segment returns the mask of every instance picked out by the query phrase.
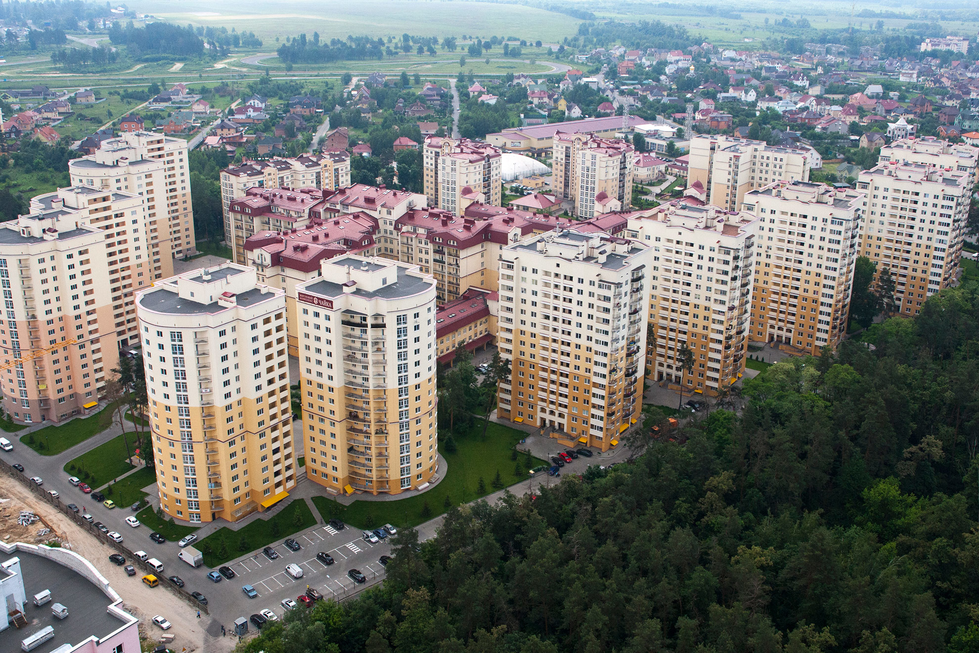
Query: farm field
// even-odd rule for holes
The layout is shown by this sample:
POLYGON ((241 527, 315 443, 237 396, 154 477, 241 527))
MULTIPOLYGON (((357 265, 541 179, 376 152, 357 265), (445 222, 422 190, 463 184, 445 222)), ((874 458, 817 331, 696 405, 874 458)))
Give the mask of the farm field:
POLYGON ((192 12, 185 3, 138 0, 126 5, 138 12, 147 12, 160 19, 183 25, 189 24, 227 28, 253 32, 273 49, 278 46, 272 42, 277 36, 281 41, 304 30, 308 35, 318 31, 321 39, 345 38, 349 35, 378 37, 399 36, 404 33, 425 36, 515 36, 530 40, 559 40, 576 32, 579 21, 569 16, 531 7, 485 3, 453 2, 424 2, 402 3, 371 0, 356 3, 322 2, 306 0, 277 4, 247 0, 236 2, 231 9, 226 1, 210 0, 194 3, 192 12))

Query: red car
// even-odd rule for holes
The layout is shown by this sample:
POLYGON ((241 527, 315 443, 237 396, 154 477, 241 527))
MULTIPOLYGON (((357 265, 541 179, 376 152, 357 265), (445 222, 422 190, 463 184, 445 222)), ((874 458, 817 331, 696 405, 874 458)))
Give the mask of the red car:
POLYGON ((313 603, 313 599, 304 594, 298 596, 297 599, 301 604, 307 607, 311 606, 313 603))
POLYGON ((91 487, 84 483, 80 483, 78 487, 82 492, 86 494, 90 494, 92 491, 91 487))
POLYGON ((563 452, 562 452, 558 454, 558 457, 562 459, 565 463, 571 463, 573 459, 572 458, 572 457, 567 454, 563 452))

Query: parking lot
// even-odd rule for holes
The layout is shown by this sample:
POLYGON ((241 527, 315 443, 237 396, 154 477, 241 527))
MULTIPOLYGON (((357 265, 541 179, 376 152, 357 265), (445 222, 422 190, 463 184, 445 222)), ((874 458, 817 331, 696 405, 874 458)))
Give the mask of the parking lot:
MULTIPOLYGON (((263 609, 270 609, 280 618, 284 611, 281 601, 287 598, 295 601, 309 586, 319 591, 325 599, 339 600, 383 578, 385 568, 378 562, 381 555, 390 555, 391 548, 388 539, 373 545, 363 539, 362 532, 349 527, 339 532, 330 526, 319 525, 292 537, 302 548, 298 551, 292 551, 280 542, 271 546, 279 557, 271 561, 261 550, 225 564, 235 572, 236 578, 216 582, 212 588, 200 587, 208 598, 211 616, 228 628, 238 617, 247 617, 263 609), (352 569, 358 569, 367 577, 367 584, 357 585, 346 573, 352 569), (303 577, 296 579, 284 569, 290 564, 297 564, 303 571, 303 577), (320 551, 329 555, 336 561, 331 565, 326 565, 315 557, 320 551), (243 585, 252 585, 259 597, 249 599, 242 590, 243 585)), ((179 572, 184 579, 196 573, 206 574, 209 570, 203 567, 196 571, 189 569, 179 572)))

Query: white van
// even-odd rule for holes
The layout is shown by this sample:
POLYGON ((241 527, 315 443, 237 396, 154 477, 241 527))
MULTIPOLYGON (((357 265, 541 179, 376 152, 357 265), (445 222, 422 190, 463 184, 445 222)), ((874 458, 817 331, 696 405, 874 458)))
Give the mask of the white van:
POLYGON ((142 551, 137 551, 133 553, 133 556, 143 562, 147 562, 148 556, 145 551, 140 550, 142 551))
POLYGON ((48 603, 52 600, 52 598, 50 590, 44 590, 36 594, 35 594, 33 598, 33 602, 35 606, 39 607, 48 603))
POLYGON ((0 437, 0 448, 4 451, 12 451, 13 449, 12 443, 8 439, 0 437))
POLYGON ((150 558, 150 559, 146 561, 146 564, 154 570, 158 574, 162 574, 164 570, 164 566, 159 560, 154 558, 150 558))
POLYGON ((303 569, 297 565, 293 563, 286 566, 285 571, 291 576, 295 579, 302 578, 304 574, 303 569))
POLYGON ((52 615, 57 618, 62 620, 68 617, 69 613, 67 607, 59 603, 54 603, 52 606, 52 615))

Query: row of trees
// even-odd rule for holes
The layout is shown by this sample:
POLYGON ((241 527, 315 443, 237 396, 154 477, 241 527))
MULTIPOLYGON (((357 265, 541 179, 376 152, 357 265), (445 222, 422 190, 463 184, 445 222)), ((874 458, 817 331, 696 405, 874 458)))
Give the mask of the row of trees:
MULTIPOLYGON (((979 290, 971 283, 930 299, 915 320, 893 318, 871 329, 869 343, 846 341, 835 354, 780 363, 745 384, 742 414, 714 409, 682 427, 686 444, 653 441, 640 459, 607 471, 592 465, 583 477, 567 477, 554 488, 537 488, 533 497, 507 497, 493 508, 483 503, 451 509, 434 538, 421 544, 411 528, 399 531, 384 585, 342 605, 325 601, 270 625, 240 649, 247 652, 454 652, 581 653, 711 652, 813 653, 962 652, 979 650, 977 482, 979 475, 979 290)), ((440 400, 450 402, 443 380, 440 400)))
POLYGON ((318 64, 339 61, 378 59, 383 59, 385 48, 384 40, 367 37, 350 37, 346 40, 333 39, 329 44, 309 41, 304 33, 297 38, 292 39, 278 48, 277 54, 280 59, 288 64, 304 63, 309 64, 318 64))
POLYGON ((52 63, 68 70, 76 70, 94 66, 105 66, 116 62, 117 54, 114 49, 103 44, 93 48, 80 48, 58 49, 51 54, 52 63))
POLYGON ((110 42, 116 46, 127 46, 131 55, 135 58, 145 55, 165 55, 182 58, 202 55, 204 51, 204 40, 196 34, 192 26, 182 27, 168 23, 153 23, 137 28, 131 20, 124 28, 119 22, 114 22, 109 31, 110 42))

